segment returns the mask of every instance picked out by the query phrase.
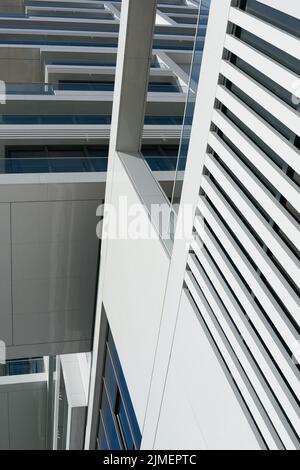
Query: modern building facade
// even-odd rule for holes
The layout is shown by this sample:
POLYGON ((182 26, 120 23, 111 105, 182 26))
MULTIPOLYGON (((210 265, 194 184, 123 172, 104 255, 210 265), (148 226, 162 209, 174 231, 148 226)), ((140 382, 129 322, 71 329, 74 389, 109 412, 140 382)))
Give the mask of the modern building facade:
POLYGON ((6 357, 0 369, 0 449, 152 449, 300 449, 299 225, 300 89, 300 6, 296 0, 180 0, 166 1, 146 0, 101 1, 91 0, 1 0, 0 5, 0 337, 6 357))

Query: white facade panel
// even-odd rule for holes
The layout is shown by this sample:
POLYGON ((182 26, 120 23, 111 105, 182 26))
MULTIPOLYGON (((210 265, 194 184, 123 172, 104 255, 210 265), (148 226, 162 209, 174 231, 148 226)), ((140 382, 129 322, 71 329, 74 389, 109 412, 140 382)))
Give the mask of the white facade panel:
POLYGON ((0 449, 13 450, 44 450, 46 446, 47 412, 47 387, 46 374, 33 374, 13 377, 0 377, 0 449))
POLYGON ((183 290, 180 306, 177 325, 160 416, 155 443, 156 449, 258 449, 262 448, 262 442, 251 426, 251 421, 241 403, 241 397, 235 395, 232 383, 213 344, 204 324, 200 319, 196 310, 192 305, 187 293, 183 290))
MULTIPOLYGON (((107 260, 103 293, 103 302, 107 316, 126 379, 139 424, 142 430, 144 421, 158 335, 169 263, 169 257, 157 234, 154 239, 127 239, 107 240, 107 260)), ((140 205, 141 201, 133 186, 127 173, 119 159, 115 159, 114 182, 111 197, 111 205, 121 210, 119 197, 125 197, 129 207, 140 205)), ((146 231, 155 232, 144 207, 139 206, 146 231)), ((130 223, 132 219, 129 214, 128 220, 125 212, 125 223, 130 223)))

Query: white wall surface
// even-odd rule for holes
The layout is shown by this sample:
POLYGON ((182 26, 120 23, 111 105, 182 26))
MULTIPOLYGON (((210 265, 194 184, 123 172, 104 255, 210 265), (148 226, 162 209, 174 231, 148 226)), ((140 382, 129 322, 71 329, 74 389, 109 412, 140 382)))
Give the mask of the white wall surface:
MULTIPOLYGON (((106 271, 104 285, 103 302, 129 389, 140 427, 142 428, 144 420, 152 370, 160 322, 167 275, 169 264, 169 258, 160 240, 156 238, 155 240, 108 240, 106 271)), ((111 202, 118 207, 118 199, 120 195, 128 197, 128 204, 139 204, 140 200, 120 160, 116 158, 114 180, 111 202)), ((147 228, 151 230, 151 224, 144 208, 144 218, 147 228)))
POLYGON ((66 438, 66 450, 82 450, 84 441, 85 423, 88 400, 85 390, 84 378, 82 375, 81 369, 79 361, 80 360, 79 356, 85 355, 85 353, 81 354, 69 354, 60 356, 62 370, 66 393, 66 402, 64 406, 68 406, 66 438))
POLYGON ((260 445, 241 405, 240 401, 233 391, 229 377, 217 356, 204 328, 185 291, 183 291, 181 300, 178 320, 162 406, 155 443, 155 449, 259 449, 260 445))

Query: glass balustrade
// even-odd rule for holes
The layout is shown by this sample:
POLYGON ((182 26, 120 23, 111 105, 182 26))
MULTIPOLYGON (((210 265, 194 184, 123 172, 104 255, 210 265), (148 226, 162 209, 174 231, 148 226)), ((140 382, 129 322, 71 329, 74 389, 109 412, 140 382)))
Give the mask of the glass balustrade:
POLYGON ((154 40, 153 49, 159 50, 163 49, 164 50, 188 50, 192 51, 193 49, 193 44, 182 45, 180 44, 166 44, 158 43, 155 41, 154 40))
MULTIPOLYGON (((99 42, 92 41, 89 37, 84 40, 69 39, 69 41, 56 39, 52 39, 49 35, 48 39, 36 38, 29 38, 27 37, 15 39, 15 38, 0 39, 0 44, 13 44, 17 45, 20 44, 24 45, 41 46, 45 45, 50 46, 57 46, 80 47, 99 47, 118 48, 118 42, 104 42, 103 38, 99 38, 99 42)), ((163 49, 169 50, 188 51, 193 50, 194 45, 193 43, 187 44, 165 44, 160 42, 156 39, 154 39, 153 49, 163 49)))
POLYGON ((180 200, 182 187, 182 173, 178 173, 185 170, 186 162, 188 153, 191 130, 192 123, 194 115, 195 103, 196 96, 201 68, 202 62, 202 54, 205 40, 206 28, 203 29, 201 22, 201 18, 205 17, 206 23, 209 14, 210 6, 210 0, 202 0, 199 13, 199 19, 197 27, 197 32, 196 36, 190 75, 190 83, 189 90, 187 94, 187 98, 183 123, 182 137, 179 149, 177 168, 177 174, 174 182, 173 193, 173 207, 176 207, 180 200))
MULTIPOLYGON (((44 125, 111 125, 111 115, 74 115, 65 115, 59 114, 53 115, 49 114, 43 115, 32 115, 28 114, 24 115, 19 114, 17 115, 13 114, 1 115, 0 113, 0 125, 44 125)), ((145 115, 145 125, 166 125, 181 126, 184 118, 181 116, 145 115)))
MULTIPOLYGON (((0 159, 0 174, 23 174, 27 173, 31 174, 38 173, 79 173, 102 172, 106 172, 107 170, 108 158, 98 157, 92 158, 88 157, 80 158, 75 158, 69 157, 67 158, 63 157, 57 158, 10 158, 0 159)), ((151 170, 155 172, 159 172, 176 171, 177 157, 156 156, 147 156, 145 159, 151 170)))
MULTIPOLYGON (((94 172, 106 172, 107 170, 108 158, 100 157, 82 157, 84 158, 66 157, 62 156, 57 158, 6 158, 0 159, 0 174, 13 174, 36 173, 74 173, 83 172, 87 173, 94 172)), ((152 171, 175 171, 177 164, 177 158, 176 154, 172 157, 160 156, 146 156, 145 159, 147 163, 152 171)))
POLYGON ((70 157, 66 158, 62 157, 58 158, 10 158, 0 159, 0 174, 49 173, 58 173, 99 172, 106 172, 108 159, 100 157, 101 158, 74 158, 70 157))
POLYGON ((195 27, 188 31, 184 31, 180 29, 176 29, 162 30, 163 31, 157 30, 155 31, 155 35, 176 36, 192 36, 192 38, 195 34, 195 27))
POLYGON ((43 39, 37 38, 23 38, 13 39, 9 38, 0 40, 0 44, 29 45, 35 45, 39 46, 43 45, 52 46, 64 46, 85 47, 89 48, 93 47, 106 48, 104 47, 111 48, 117 48, 117 41, 113 43, 105 42, 104 43, 103 38, 99 38, 99 42, 91 41, 90 36, 84 42, 82 39, 78 40, 72 40, 74 39, 68 41, 64 40, 43 39))
MULTIPOLYGON (((4 24, 2 20, 6 20, 0 15, 1 28, 5 28, 6 30, 18 28, 18 29, 31 31, 32 30, 41 30, 41 34, 47 34, 48 31, 56 31, 56 35, 64 35, 66 31, 72 31, 76 30, 76 34, 86 32, 88 33, 99 32, 99 27, 93 25, 89 26, 81 25, 76 22, 75 24, 73 23, 63 22, 66 23, 62 25, 58 24, 54 25, 49 23, 45 24, 38 23, 32 24, 28 22, 16 22, 15 21, 13 25, 11 22, 4 24)), ((111 25, 107 24, 101 25, 101 32, 106 33, 106 32, 117 33, 119 32, 119 24, 111 25)))
POLYGON ((47 65, 51 65, 72 66, 82 66, 86 67, 90 66, 109 67, 116 67, 116 61, 101 61, 97 60, 75 59, 67 59, 69 58, 57 59, 51 59, 47 61, 47 65))
MULTIPOLYGON (((90 14, 81 15, 83 14, 77 15, 71 13, 68 15, 69 14, 64 14, 61 12, 51 11, 51 17, 54 17, 60 19, 66 19, 68 20, 74 18, 83 18, 87 20, 103 20, 114 21, 109 16, 101 14, 96 14, 94 15, 90 14)), ((37 11, 32 11, 28 17, 43 17, 48 18, 49 16, 49 12, 37 11)))
MULTIPOLYGON (((51 59, 47 61, 47 65, 71 66, 94 67, 94 66, 101 67, 116 67, 116 61, 106 61, 79 59, 69 59, 65 58, 63 59, 51 59)), ((162 62, 155 61, 151 64, 151 68, 169 70, 168 66, 162 62)))
MULTIPOLYGON (((67 82, 62 82, 53 84, 49 83, 6 83, 6 95, 54 95, 59 92, 78 91, 86 91, 90 92, 93 91, 98 92, 103 91, 110 92, 114 91, 114 82, 105 81, 97 82, 67 82)), ((176 83, 166 82, 149 82, 148 91, 154 93, 185 93, 189 90, 186 86, 182 86, 176 83)))
POLYGON ((3 376, 11 376, 29 374, 41 373, 45 371, 45 365, 43 357, 34 358, 18 359, 8 360, 4 365, 4 369, 1 374, 3 376))
MULTIPOLYGON (((0 44, 11 44, 16 45, 20 44, 27 45, 35 45, 40 46, 44 45, 51 46, 55 46, 86 47, 117 48, 117 42, 104 42, 103 38, 99 38, 99 42, 92 41, 88 37, 85 42, 81 39, 77 40, 72 39, 68 41, 64 40, 43 39, 37 38, 29 38, 20 38, 16 39, 14 38, 0 39, 0 44)), ((153 49, 160 50, 188 50, 192 51, 194 45, 193 43, 181 44, 177 42, 173 44, 160 42, 158 39, 154 39, 153 49)))

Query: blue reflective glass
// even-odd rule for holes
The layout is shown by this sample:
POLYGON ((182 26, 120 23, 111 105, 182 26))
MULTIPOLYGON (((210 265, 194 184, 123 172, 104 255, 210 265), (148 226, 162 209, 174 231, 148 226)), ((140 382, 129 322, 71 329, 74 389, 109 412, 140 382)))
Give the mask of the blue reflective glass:
POLYGON ((197 17, 193 18, 194 17, 179 17, 171 16, 177 23, 182 24, 192 24, 196 26, 197 22, 197 17))
MULTIPOLYGON (((32 124, 49 125, 71 124, 75 125, 84 124, 98 124, 109 125, 111 122, 111 115, 53 115, 49 114, 47 115, 0 115, 0 124, 19 124, 28 125, 32 124)), ((146 125, 182 125, 183 120, 183 116, 174 116, 170 115, 166 116, 162 115, 157 116, 153 115, 146 115, 144 121, 146 125)))
POLYGON ((100 158, 89 158, 92 168, 92 171, 97 172, 105 172, 107 171, 108 159, 100 158))
POLYGON ((56 173, 88 172, 107 172, 107 158, 70 158, 72 157, 64 158, 65 157, 57 158, 44 158, 13 158, 15 159, 8 158, 0 160, 0 173, 12 174, 25 173, 47 173, 52 172, 56 173))
MULTIPOLYGON (((32 158, 34 159, 5 159, 5 173, 45 173, 49 172, 49 163, 47 159, 38 159, 32 158)), ((1 174, 1 169, 0 172, 1 174)))
POLYGON ((36 124, 37 122, 37 116, 31 115, 1 115, 0 118, 0 125, 3 124, 13 124, 11 125, 18 124, 25 124, 23 125, 36 124))
POLYGON ((111 360, 110 354, 108 353, 107 352, 106 357, 104 373, 104 380, 106 387, 108 396, 113 407, 114 408, 116 403, 117 393, 118 388, 117 387, 117 382, 113 366, 111 360))
POLYGON ((182 125, 183 120, 183 116, 158 116, 146 115, 144 121, 145 125, 155 125, 159 124, 162 125, 182 125))
POLYGON ((152 171, 174 171, 176 168, 177 159, 176 157, 172 158, 160 157, 150 157, 152 158, 147 157, 146 160, 149 166, 152 171))
POLYGON ((45 370, 43 358, 30 358, 28 359, 23 359, 11 360, 7 361, 6 366, 6 375, 19 375, 28 374, 41 373, 45 370))
POLYGON ((163 44, 154 42, 153 47, 153 49, 157 49, 176 50, 193 50, 193 44, 187 45, 183 46, 185 45, 176 44, 178 45, 167 44, 163 44))
POLYGON ((76 159, 68 158, 57 158, 55 159, 51 159, 49 160, 50 164, 50 168, 52 172, 87 172, 91 171, 90 163, 88 159, 84 158, 80 159, 80 158, 76 159))
POLYGON ((105 386, 103 388, 102 397, 101 410, 103 419, 110 450, 121 450, 122 446, 120 438, 117 431, 117 425, 112 411, 110 405, 108 397, 106 393, 105 386))
MULTIPOLYGON (((53 146, 39 147, 12 147, 7 149, 7 157, 0 159, 0 173, 38 173, 59 172, 63 173, 68 172, 106 172, 108 163, 108 146, 96 147, 87 146, 71 147, 57 147, 53 146)), ((146 159, 150 167, 154 171, 172 171, 175 169, 178 150, 178 146, 150 145, 143 145, 142 152, 146 159)), ((162 117, 164 123, 170 124, 167 117, 162 117)), ((150 123, 155 122, 156 116, 150 118, 150 123)))
POLYGON ((80 91, 113 91, 114 89, 114 82, 61 82, 60 83, 54 86, 54 88, 58 90, 73 91, 79 90, 80 91))
POLYGON ((108 340, 108 346, 115 369, 119 384, 121 393, 131 425, 135 441, 139 447, 141 440, 141 434, 134 410, 125 379, 119 359, 114 343, 111 333, 109 331, 108 340))
POLYGON ((156 30, 156 34, 159 35, 163 35, 170 36, 174 35, 179 36, 177 35, 184 36, 194 36, 195 34, 195 27, 190 29, 192 30, 190 31, 185 31, 181 29, 173 29, 169 28, 168 30, 164 30, 160 31, 161 30, 156 30))
POLYGON ((153 92, 175 92, 179 92, 180 90, 178 86, 173 84, 154 83, 149 83, 148 87, 148 91, 153 92))
POLYGON ((116 66, 116 62, 110 61, 103 61, 88 59, 71 59, 65 58, 63 59, 57 59, 49 60, 49 64, 54 65, 64 65, 85 66, 109 66, 114 67, 116 66))
POLYGON ((134 450, 134 447, 135 448, 129 423, 124 404, 121 399, 120 401, 119 399, 119 405, 117 411, 117 415, 119 420, 119 424, 121 428, 123 437, 125 441, 127 450, 134 450))
MULTIPOLYGON (((179 171, 184 171, 185 169, 189 145, 190 133, 194 115, 195 103, 202 62, 204 43, 205 45, 206 30, 203 26, 201 19, 204 19, 206 24, 210 7, 210 0, 202 0, 199 13, 199 19, 197 27, 197 32, 195 40, 195 45, 193 59, 191 67, 191 77, 193 81, 193 87, 190 88, 188 93, 184 118, 183 123, 183 129, 178 158, 177 169, 179 171)), ((181 178, 176 178, 174 184, 175 189, 173 194, 177 193, 181 194, 181 189, 182 185, 181 178), (176 188, 176 187, 178 187, 178 192, 176 188)))
POLYGON ((103 424, 101 413, 100 412, 99 419, 98 435, 97 442, 97 449, 100 450, 109 450, 109 445, 106 436, 103 424))
POLYGON ((108 445, 111 450, 116 450, 121 447, 127 450, 140 449, 141 435, 134 411, 118 356, 110 331, 109 331, 106 344, 105 365, 104 363, 102 394, 100 404, 100 408, 98 430, 96 444, 96 448, 102 448, 106 445, 105 440, 102 442, 104 430, 108 445))
MULTIPOLYGON (((56 31, 58 35, 62 33, 69 30, 74 30, 73 21, 70 26, 66 21, 63 27, 60 25, 51 24, 49 27, 49 23, 43 25, 40 20, 38 24, 34 29, 43 30, 47 30, 56 31)), ((88 26, 84 25, 83 27, 80 23, 76 23, 76 31, 89 32, 93 33, 94 32, 99 32, 99 29, 95 28, 95 26, 88 26)), ((22 23, 16 21, 13 27, 16 28, 26 29, 30 30, 34 28, 31 22, 26 23, 22 22, 22 23)), ((118 27, 111 26, 109 27, 101 25, 101 32, 109 32, 118 33, 118 27)), ((0 20, 3 18, 1 14, 0 20)))

